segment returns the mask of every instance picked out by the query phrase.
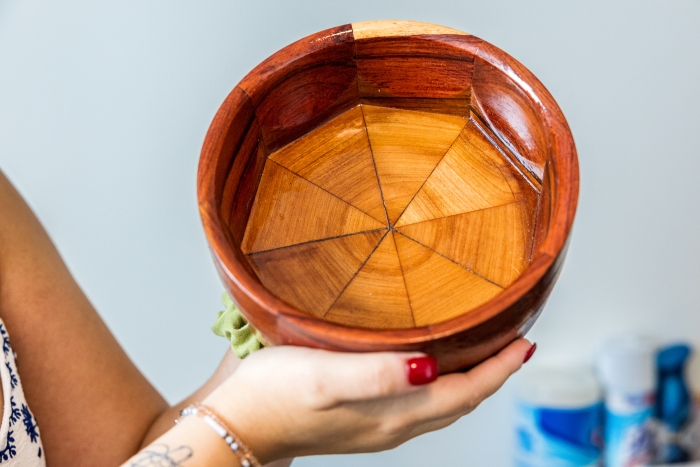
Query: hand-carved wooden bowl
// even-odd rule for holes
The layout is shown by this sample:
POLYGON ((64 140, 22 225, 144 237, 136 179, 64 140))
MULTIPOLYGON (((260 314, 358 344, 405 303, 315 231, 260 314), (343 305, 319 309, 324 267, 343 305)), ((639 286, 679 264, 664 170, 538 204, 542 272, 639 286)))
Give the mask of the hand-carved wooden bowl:
POLYGON ((254 69, 234 88, 219 110, 206 137, 199 166, 198 197, 204 226, 220 275, 235 301, 266 345, 292 344, 348 351, 421 350, 438 357, 442 371, 451 371, 478 363, 523 334, 531 327, 550 293, 563 262, 578 196, 578 168, 574 142, 564 117, 548 91, 528 70, 507 54, 477 37, 449 28, 424 23, 377 21, 340 26, 311 35, 277 52, 254 69))

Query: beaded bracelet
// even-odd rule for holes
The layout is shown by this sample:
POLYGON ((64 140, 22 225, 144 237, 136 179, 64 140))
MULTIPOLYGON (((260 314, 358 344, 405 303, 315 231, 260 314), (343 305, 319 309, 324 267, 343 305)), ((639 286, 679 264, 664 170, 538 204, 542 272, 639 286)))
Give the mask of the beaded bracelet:
POLYGON ((195 415, 203 419, 227 444, 234 453, 239 457, 242 467, 262 467, 260 463, 254 456, 250 450, 221 420, 211 409, 201 404, 194 404, 187 407, 180 412, 180 418, 174 421, 177 424, 185 417, 189 415, 195 415))

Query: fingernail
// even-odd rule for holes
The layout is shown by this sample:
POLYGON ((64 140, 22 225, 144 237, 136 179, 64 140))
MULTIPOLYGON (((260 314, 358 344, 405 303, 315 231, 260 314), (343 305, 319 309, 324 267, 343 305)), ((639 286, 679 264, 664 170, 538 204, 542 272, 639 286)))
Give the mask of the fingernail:
POLYGON ((537 348, 537 344, 535 343, 532 344, 532 345, 525 355, 523 362, 523 364, 527 363, 531 358, 535 352, 537 348))
POLYGON ((408 380, 411 385, 422 385, 427 384, 437 379, 438 375, 438 363, 436 358, 431 356, 424 356, 407 360, 407 366, 408 380))

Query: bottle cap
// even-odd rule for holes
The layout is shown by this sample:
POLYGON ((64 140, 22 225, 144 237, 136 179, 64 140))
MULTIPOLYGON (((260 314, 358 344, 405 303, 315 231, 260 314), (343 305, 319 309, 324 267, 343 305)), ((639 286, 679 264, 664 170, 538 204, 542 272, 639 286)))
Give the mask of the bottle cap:
POLYGON ((640 336, 631 335, 610 340, 603 348, 598 360, 598 370, 601 381, 605 388, 632 393, 640 393, 655 390, 656 381, 655 362, 657 350, 657 345, 652 339, 640 336))
POLYGON ((591 367, 580 365, 565 366, 557 365, 535 366, 524 368, 520 372, 518 380, 518 396, 521 401, 544 408, 552 408, 573 409, 589 407, 601 402, 602 392, 591 367))

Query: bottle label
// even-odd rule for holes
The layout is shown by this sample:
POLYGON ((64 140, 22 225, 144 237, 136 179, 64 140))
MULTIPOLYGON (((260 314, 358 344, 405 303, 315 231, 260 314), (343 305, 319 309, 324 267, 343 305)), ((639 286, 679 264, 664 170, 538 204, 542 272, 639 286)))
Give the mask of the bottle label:
POLYGON ((601 457, 601 438, 602 404, 595 404, 587 407, 572 409, 550 408, 541 407, 521 402, 517 407, 516 430, 516 467, 596 467, 600 465, 601 457))
POLYGON ((619 394, 609 394, 606 399, 604 433, 605 443, 605 467, 633 467, 644 466, 653 461, 655 457, 656 435, 657 428, 653 420, 653 407, 654 401, 653 392, 635 395, 619 394))

